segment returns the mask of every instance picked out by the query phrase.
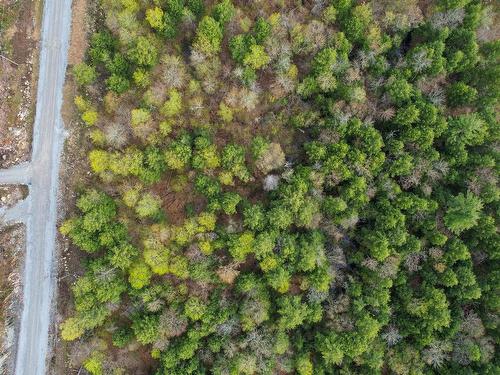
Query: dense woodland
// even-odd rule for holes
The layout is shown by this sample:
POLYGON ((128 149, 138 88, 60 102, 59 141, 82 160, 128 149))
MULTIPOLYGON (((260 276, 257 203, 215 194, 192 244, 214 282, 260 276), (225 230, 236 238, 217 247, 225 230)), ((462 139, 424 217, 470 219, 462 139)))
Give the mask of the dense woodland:
POLYGON ((87 155, 94 182, 79 192, 75 213, 59 229, 78 249, 88 253, 84 274, 72 286, 74 310, 61 326, 61 338, 81 344, 99 338, 105 344, 90 350, 82 365, 91 374, 132 374, 127 359, 138 350, 155 375, 222 374, 498 374, 500 283, 498 220, 499 201, 498 176, 499 138, 498 115, 500 46, 494 2, 471 0, 379 0, 368 2, 348 0, 205 1, 201 0, 100 0, 95 18, 95 32, 90 35, 86 61, 73 67, 73 77, 79 88, 74 101, 92 146, 87 155))

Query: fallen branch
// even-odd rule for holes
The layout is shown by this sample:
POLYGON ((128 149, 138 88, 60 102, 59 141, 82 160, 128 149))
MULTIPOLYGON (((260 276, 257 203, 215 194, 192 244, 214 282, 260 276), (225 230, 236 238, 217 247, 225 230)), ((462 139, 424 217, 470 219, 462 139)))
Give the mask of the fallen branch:
POLYGON ((14 65, 19 66, 19 64, 7 57, 1 54, 0 53, 0 57, 12 63, 12 64, 16 64, 14 65))

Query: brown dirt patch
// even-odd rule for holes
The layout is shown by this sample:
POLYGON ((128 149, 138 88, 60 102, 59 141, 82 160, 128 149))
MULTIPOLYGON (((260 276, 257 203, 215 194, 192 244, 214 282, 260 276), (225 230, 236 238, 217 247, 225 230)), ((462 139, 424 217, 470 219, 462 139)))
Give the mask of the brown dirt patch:
POLYGON ((160 197, 161 197, 163 203, 162 207, 167 216, 167 219, 170 224, 177 225, 181 225, 184 223, 186 216, 186 205, 192 205, 196 211, 199 211, 203 205, 204 199, 194 192, 192 183, 188 183, 182 191, 178 192, 174 191, 171 186, 174 176, 173 174, 169 174, 158 183, 152 187, 152 191, 160 197))
POLYGON ((24 225, 17 225, 1 229, 0 232, 0 373, 4 374, 11 373, 14 358, 13 351, 16 346, 16 336, 18 329, 18 317, 20 316, 21 280, 20 270, 24 253, 25 245, 25 229, 24 225), (6 357, 2 358, 5 353, 6 357))
POLYGON ((18 202, 26 198, 28 194, 28 187, 25 185, 0 185, 0 207, 5 207, 9 208, 13 206, 18 202))
POLYGON ((87 49, 87 0, 74 0, 72 8, 72 23, 70 45, 68 56, 68 65, 74 65, 83 61, 86 49, 87 49))
POLYGON ((13 56, 13 60, 19 62, 25 62, 30 59, 31 49, 36 45, 36 40, 31 39, 34 33, 35 22, 34 15, 30 2, 21 2, 21 7, 15 25, 16 31, 13 36, 12 40, 13 50, 12 48, 13 56))
POLYGON ((39 25, 40 1, 36 0, 32 2, 8 0, 0 4, 0 54, 4 57, 0 57, 0 110, 0 157, 0 168, 5 168, 23 161, 28 160, 31 147, 32 124, 34 117, 37 71, 36 63, 38 59, 39 25))

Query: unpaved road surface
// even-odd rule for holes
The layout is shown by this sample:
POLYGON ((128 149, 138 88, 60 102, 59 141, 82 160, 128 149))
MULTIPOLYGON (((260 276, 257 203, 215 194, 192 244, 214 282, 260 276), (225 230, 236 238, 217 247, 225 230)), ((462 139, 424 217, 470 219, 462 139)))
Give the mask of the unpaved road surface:
POLYGON ((0 208, 0 222, 1 224, 5 223, 6 224, 20 222, 26 223, 30 205, 31 204, 30 197, 20 201, 16 203, 13 207, 5 209, 6 208, 0 208))
POLYGON ((62 92, 67 62, 67 54, 71 20, 71 0, 45 0, 43 14, 42 35, 35 121, 33 133, 33 146, 31 163, 0 171, 0 184, 13 184, 24 183, 29 184, 29 196, 26 202, 9 212, 9 219, 15 220, 17 214, 22 221, 26 213, 27 237, 25 264, 23 279, 23 308, 16 356, 15 375, 45 375, 52 296, 55 285, 54 260, 57 211, 57 191, 59 162, 63 139, 63 126, 60 112, 62 103, 62 92))
POLYGON ((29 184, 31 177, 31 165, 28 163, 24 163, 4 170, 0 170, 0 184, 29 184))

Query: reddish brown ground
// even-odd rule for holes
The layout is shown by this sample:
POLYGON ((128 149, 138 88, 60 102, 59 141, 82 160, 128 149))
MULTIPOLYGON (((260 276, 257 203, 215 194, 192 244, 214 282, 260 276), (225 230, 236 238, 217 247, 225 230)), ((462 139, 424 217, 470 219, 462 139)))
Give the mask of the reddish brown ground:
POLYGON ((26 198, 28 194, 28 187, 25 185, 0 185, 0 208, 3 207, 9 208, 13 206, 18 202, 26 198))
POLYGON ((20 312, 21 276, 20 270, 24 253, 25 235, 25 227, 22 225, 17 225, 0 229, 0 357, 5 354, 7 355, 5 362, 0 361, 0 374, 6 374, 11 373, 13 365, 13 350, 16 346, 15 335, 18 329, 18 323, 17 318, 20 312))
POLYGON ((28 160, 31 147, 31 138, 35 104, 36 90, 39 32, 41 1, 27 1, 5 0, 0 4, 0 24, 3 29, 0 32, 0 99, 0 152, 0 169, 28 160))
POLYGON ((68 64, 73 65, 83 61, 87 45, 87 39, 85 26, 87 22, 88 7, 89 7, 87 0, 74 0, 73 5, 72 30, 70 44, 70 49, 68 55, 68 64))

